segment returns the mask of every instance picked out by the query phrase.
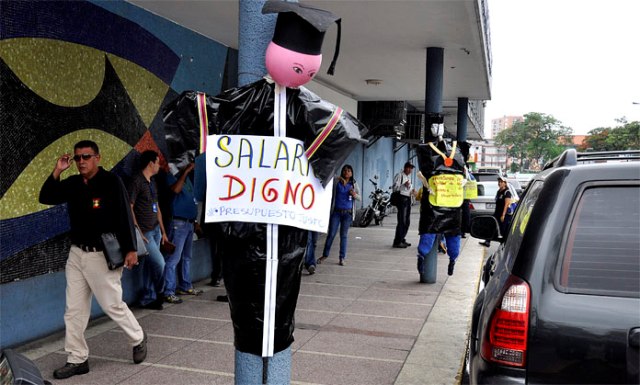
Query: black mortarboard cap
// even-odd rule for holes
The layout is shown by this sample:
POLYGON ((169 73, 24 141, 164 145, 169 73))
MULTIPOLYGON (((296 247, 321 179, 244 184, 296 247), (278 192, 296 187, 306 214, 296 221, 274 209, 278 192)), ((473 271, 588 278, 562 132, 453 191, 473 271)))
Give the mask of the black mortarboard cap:
POLYGON ((335 65, 339 54, 341 33, 341 19, 328 11, 306 6, 296 2, 290 2, 278 0, 268 0, 263 7, 262 14, 273 13, 278 13, 278 16, 272 41, 282 47, 298 52, 311 55, 320 55, 324 36, 329 27, 335 22, 338 26, 337 37, 334 56, 327 74, 333 75, 335 69, 335 65))

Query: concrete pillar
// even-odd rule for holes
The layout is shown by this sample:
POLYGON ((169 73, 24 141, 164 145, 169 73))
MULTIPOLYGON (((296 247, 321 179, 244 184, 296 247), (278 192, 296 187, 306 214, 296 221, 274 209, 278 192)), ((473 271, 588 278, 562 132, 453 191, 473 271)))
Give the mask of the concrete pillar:
POLYGON ((265 52, 267 47, 271 40, 275 26, 277 14, 272 14, 262 15, 262 10, 265 0, 239 0, 239 33, 238 40, 239 44, 238 71, 238 85, 243 86, 259 80, 267 74, 265 63, 265 52))
POLYGON ((442 114, 443 75, 444 55, 444 49, 437 47, 427 47, 427 54, 426 77, 425 113, 430 114, 442 114))
MULTIPOLYGON (((426 140, 431 141, 436 139, 431 136, 430 126, 432 122, 436 121, 441 122, 442 116, 443 73, 444 59, 444 49, 439 47, 427 47, 426 81, 425 90, 425 133, 426 140)), ((439 238, 438 236, 431 249, 428 254, 424 256, 425 261, 423 271, 420 276, 420 283, 435 283, 437 275, 438 242, 439 238)))
POLYGON ((457 141, 462 142, 467 140, 467 133, 468 111, 468 98, 464 97, 458 98, 457 119, 457 141))
MULTIPOLYGON (((267 74, 265 63, 265 51, 272 38, 277 15, 273 14, 263 15, 261 11, 266 0, 239 0, 239 30, 238 85, 243 86, 259 80, 267 74)), ((291 349, 289 348, 275 354, 267 360, 267 374, 263 373, 265 359, 257 355, 235 351, 235 384, 286 384, 290 383, 291 363, 291 349)))

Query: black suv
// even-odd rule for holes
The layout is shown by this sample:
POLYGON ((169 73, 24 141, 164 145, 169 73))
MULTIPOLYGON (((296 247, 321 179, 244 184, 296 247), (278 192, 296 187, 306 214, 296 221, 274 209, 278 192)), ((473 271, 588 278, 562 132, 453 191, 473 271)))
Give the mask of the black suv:
POLYGON ((501 243, 496 252, 489 257, 483 269, 483 287, 475 301, 470 334, 467 366, 470 383, 530 384, 569 383, 589 384, 594 383, 640 383, 640 162, 640 150, 611 153, 578 153, 574 150, 567 150, 532 180, 520 202, 507 235, 500 236, 496 220, 492 217, 478 217, 472 222, 471 235, 481 239, 492 239, 501 243))

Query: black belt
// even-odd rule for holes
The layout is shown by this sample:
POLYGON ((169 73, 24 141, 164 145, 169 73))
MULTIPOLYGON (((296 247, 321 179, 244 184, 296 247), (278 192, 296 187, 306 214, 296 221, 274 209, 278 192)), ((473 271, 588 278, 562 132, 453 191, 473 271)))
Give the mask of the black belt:
POLYGON ((336 209, 336 212, 343 214, 347 213, 351 214, 352 212, 352 210, 348 209, 336 209))
POLYGON ((182 217, 174 216, 173 218, 174 220, 178 220, 186 222, 193 223, 195 222, 195 219, 190 219, 182 217))
POLYGON ((77 244, 77 246, 81 249, 86 252, 100 252, 104 250, 105 249, 101 246, 94 246, 83 244, 77 244))

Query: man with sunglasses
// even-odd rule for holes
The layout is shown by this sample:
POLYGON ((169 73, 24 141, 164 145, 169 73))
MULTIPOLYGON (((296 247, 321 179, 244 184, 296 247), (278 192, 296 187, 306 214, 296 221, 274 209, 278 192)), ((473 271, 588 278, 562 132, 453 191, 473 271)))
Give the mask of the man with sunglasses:
POLYGON ((123 268, 108 270, 101 240, 101 233, 111 232, 115 233, 123 250, 127 251, 124 267, 130 269, 138 264, 134 229, 127 195, 123 184, 119 177, 99 166, 100 156, 97 143, 83 139, 74 146, 74 155, 64 154, 57 161, 53 171, 40 190, 39 203, 53 205, 66 203, 71 227, 70 233, 71 247, 65 269, 66 282, 65 337, 65 350, 69 354, 66 365, 54 371, 54 378, 61 379, 88 373, 89 369, 88 357, 89 351, 84 335, 91 314, 91 299, 92 293, 104 312, 121 327, 133 348, 133 359, 136 364, 143 362, 147 354, 146 335, 125 302, 122 299, 121 279, 123 268), (71 166, 73 160, 76 164, 79 174, 60 180, 61 174, 71 166))

